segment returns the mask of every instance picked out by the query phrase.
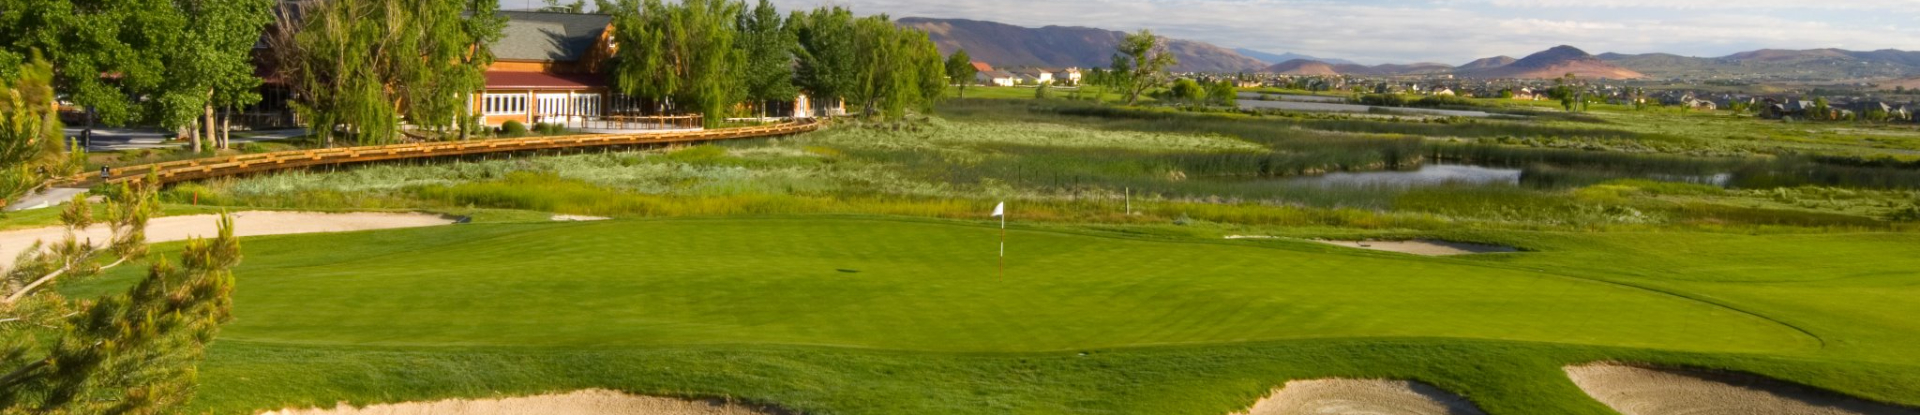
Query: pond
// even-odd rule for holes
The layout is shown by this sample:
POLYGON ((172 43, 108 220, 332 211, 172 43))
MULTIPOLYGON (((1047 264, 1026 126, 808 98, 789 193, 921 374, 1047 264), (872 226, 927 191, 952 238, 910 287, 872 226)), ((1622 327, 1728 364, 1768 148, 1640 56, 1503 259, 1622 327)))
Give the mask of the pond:
POLYGON ((1649 172, 1627 172, 1545 166, 1540 165, 1518 168, 1468 164, 1442 163, 1427 163, 1416 169, 1357 172, 1336 172, 1313 176, 1298 176, 1279 179, 1287 184, 1327 188, 1346 187, 1373 188, 1402 188, 1448 186, 1524 186, 1538 188, 1560 188, 1579 187, 1616 179, 1642 179, 1658 181, 1698 184, 1727 188, 1733 181, 1734 175, 1730 173, 1718 173, 1697 175, 1649 172))
POLYGON ((1459 164, 1427 164, 1413 170, 1356 172, 1337 172, 1314 176, 1303 176, 1281 179, 1292 184, 1326 187, 1419 187, 1449 185, 1519 185, 1524 172, 1520 169, 1497 168, 1459 164))

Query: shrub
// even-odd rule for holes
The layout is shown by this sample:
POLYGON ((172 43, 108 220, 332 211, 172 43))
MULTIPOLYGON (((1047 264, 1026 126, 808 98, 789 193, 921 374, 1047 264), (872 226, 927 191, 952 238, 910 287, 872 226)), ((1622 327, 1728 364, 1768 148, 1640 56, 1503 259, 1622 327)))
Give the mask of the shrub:
POLYGON ((536 123, 533 127, 534 131, 542 135, 557 135, 565 133, 565 126, 557 123, 536 123))
POLYGON ((247 143, 243 143, 238 146, 238 150, 244 153, 252 154, 255 153, 263 153, 271 151, 268 147, 260 143, 249 142, 247 143))
POLYGON ((509 120, 502 124, 501 128, 500 128, 502 135, 509 137, 517 137, 526 135, 528 131, 527 127, 521 122, 513 120, 509 120))

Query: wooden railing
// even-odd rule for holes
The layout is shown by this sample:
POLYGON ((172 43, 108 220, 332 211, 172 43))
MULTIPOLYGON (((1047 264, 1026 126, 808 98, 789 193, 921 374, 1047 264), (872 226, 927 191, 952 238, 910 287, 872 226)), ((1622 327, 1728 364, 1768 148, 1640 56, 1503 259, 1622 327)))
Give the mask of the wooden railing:
POLYGON ((71 184, 81 186, 142 180, 152 172, 162 184, 236 175, 317 166, 419 158, 447 157, 489 153, 531 151, 572 148, 687 143, 788 135, 812 131, 820 127, 818 122, 809 120, 768 126, 626 134, 602 134, 401 144, 287 151, 184 160, 111 168, 103 178, 99 171, 67 178, 71 184))

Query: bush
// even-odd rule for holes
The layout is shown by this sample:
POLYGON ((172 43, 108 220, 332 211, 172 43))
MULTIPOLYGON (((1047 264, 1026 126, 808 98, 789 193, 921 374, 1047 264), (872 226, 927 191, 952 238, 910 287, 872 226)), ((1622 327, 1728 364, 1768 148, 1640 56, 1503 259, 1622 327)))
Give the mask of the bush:
POLYGON ((517 137, 526 135, 528 131, 527 127, 521 122, 513 120, 509 120, 502 124, 500 129, 503 136, 510 137, 517 137))
POLYGON ((553 123, 536 123, 533 127, 534 131, 542 135, 558 135, 566 132, 564 125, 553 123))
POLYGON ((270 152, 271 150, 261 143, 251 142, 246 143, 241 143, 237 148, 240 152, 250 154, 270 152))

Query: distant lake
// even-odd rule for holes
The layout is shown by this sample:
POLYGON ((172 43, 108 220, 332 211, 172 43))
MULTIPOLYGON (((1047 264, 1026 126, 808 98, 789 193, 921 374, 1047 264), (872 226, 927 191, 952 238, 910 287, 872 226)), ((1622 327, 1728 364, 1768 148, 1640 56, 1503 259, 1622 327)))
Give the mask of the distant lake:
POLYGON ((1453 184, 1478 185, 1519 185, 1524 171, 1520 169, 1494 168, 1470 165, 1437 164, 1425 164, 1416 170, 1327 173, 1323 175, 1293 177, 1281 179, 1288 183, 1324 187, 1423 187, 1453 184))
POLYGON ((1668 182, 1676 182, 1728 187, 1734 176, 1728 172, 1705 175, 1613 172, 1592 169, 1540 167, 1530 168, 1508 168, 1466 164, 1428 163, 1417 169, 1357 172, 1337 172, 1311 176, 1298 176, 1279 179, 1284 183, 1327 188, 1342 187, 1379 188, 1399 188, 1430 187, 1448 185, 1491 186, 1510 186, 1523 185, 1531 187, 1558 188, 1584 186, 1611 179, 1634 178, 1668 182))
POLYGON ((1397 107, 1378 107, 1341 103, 1345 101, 1336 97, 1280 96, 1280 98, 1292 97, 1305 98, 1333 98, 1332 102, 1320 99, 1310 101, 1300 100, 1290 100, 1272 101, 1258 100, 1257 94, 1252 98, 1244 98, 1237 101, 1240 108, 1247 109, 1275 109, 1292 111, 1370 113, 1374 107, 1389 111, 1420 115, 1449 116, 1484 118, 1493 114, 1480 111, 1470 111, 1397 107))

